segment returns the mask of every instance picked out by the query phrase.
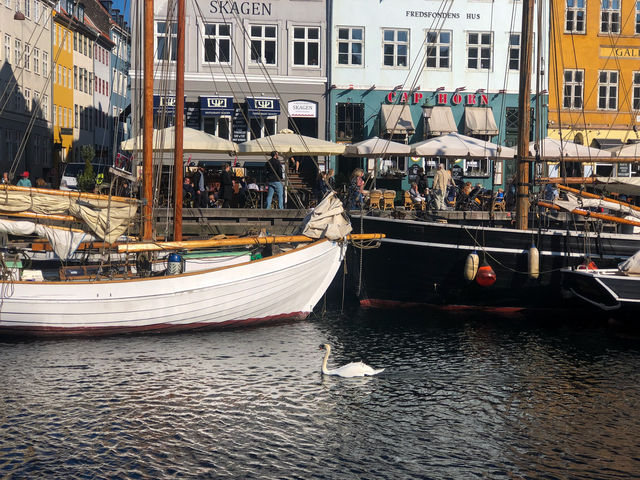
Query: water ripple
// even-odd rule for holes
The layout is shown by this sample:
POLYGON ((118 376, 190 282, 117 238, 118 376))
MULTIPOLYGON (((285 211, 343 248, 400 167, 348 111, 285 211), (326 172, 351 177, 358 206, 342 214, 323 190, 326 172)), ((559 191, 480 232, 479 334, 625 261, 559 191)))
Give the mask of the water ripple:
POLYGON ((409 318, 393 313, 357 312, 351 315, 334 314, 300 323, 253 329, 188 334, 19 342, 0 341, 0 362, 4 376, 0 406, 0 478, 395 478, 630 478, 640 474, 640 352, 636 339, 620 337, 601 327, 542 328, 523 322, 508 323, 489 317, 443 317, 431 312, 409 318), (350 379, 320 376, 320 342, 333 345, 332 366, 359 360, 387 370, 375 377, 350 379))

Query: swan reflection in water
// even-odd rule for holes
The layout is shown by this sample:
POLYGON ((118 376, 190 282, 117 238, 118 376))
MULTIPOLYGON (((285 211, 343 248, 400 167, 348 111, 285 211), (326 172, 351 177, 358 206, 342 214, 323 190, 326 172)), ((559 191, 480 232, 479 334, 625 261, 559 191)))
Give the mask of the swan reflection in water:
POLYGON ((384 368, 380 369, 374 369, 362 362, 353 362, 338 368, 330 370, 327 369, 327 363, 331 350, 330 344, 323 344, 318 348, 326 350, 322 365, 322 373, 325 375, 333 375, 343 377, 359 377, 375 375, 384 371, 384 368))

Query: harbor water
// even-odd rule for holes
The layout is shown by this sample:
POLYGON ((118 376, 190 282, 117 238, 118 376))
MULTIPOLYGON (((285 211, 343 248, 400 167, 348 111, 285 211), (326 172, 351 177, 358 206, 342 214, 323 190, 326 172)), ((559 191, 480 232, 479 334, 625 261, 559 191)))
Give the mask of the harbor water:
POLYGON ((640 477, 640 337, 605 324, 564 323, 560 318, 544 321, 487 314, 353 310, 316 315, 302 322, 236 330, 96 338, 35 340, 0 340, 0 364, 3 374, 0 399, 0 479, 195 478, 406 479, 425 478, 563 478, 606 479, 640 477), (324 352, 318 349, 321 342, 333 345, 329 368, 358 360, 385 371, 375 377, 360 378, 323 377, 319 372, 324 352))

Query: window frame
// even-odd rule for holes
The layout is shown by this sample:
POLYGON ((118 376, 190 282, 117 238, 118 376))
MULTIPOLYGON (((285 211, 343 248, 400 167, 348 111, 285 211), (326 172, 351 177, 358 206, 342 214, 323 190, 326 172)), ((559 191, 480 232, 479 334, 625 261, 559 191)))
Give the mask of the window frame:
POLYGON ((336 26, 337 52, 336 57, 337 65, 358 68, 364 68, 365 64, 365 52, 366 30, 364 26, 336 26), (355 45, 360 45, 360 52, 356 52, 355 55, 360 55, 360 63, 355 63, 352 61, 354 56, 353 47, 355 45), (348 30, 348 38, 340 38, 340 30, 348 30), (361 39, 353 39, 353 33, 358 29, 361 33, 361 39), (347 44, 347 52, 340 52, 340 44, 347 44), (340 55, 347 55, 347 63, 340 63, 340 55))
POLYGON ((214 22, 207 22, 202 24, 202 35, 203 41, 202 58, 201 60, 203 64, 212 65, 231 65, 232 61, 232 49, 233 25, 228 23, 214 22), (228 43, 227 47, 228 51, 228 56, 227 61, 220 61, 220 41, 225 39, 228 43), (214 42, 214 52, 216 56, 216 60, 207 60, 207 51, 206 42, 209 40, 214 42), (228 27, 228 35, 224 35, 220 34, 220 26, 224 26, 228 27), (215 34, 207 34, 207 26, 215 26, 215 34))
POLYGON ((598 70, 598 110, 610 111, 614 111, 618 109, 619 87, 620 73, 616 70, 598 70), (603 74, 607 76, 606 81, 603 82, 601 78, 603 74), (615 74, 615 82, 611 82, 611 76, 615 74), (605 90, 605 95, 601 95, 603 87, 605 90), (615 102, 615 105, 611 105, 612 98, 615 102), (603 100, 606 106, 602 106, 603 100), (612 97, 612 91, 614 95, 612 97))
POLYGON ((632 109, 635 111, 640 111, 640 71, 632 71, 632 109))
POLYGON ((427 30, 425 33, 426 51, 425 55, 426 55, 425 69, 432 70, 451 71, 452 67, 452 60, 451 55, 453 47, 453 32, 449 30, 427 30), (429 34, 437 34, 437 41, 433 42, 429 42, 429 34), (449 34, 449 43, 442 42, 442 34, 449 34), (441 56, 442 48, 448 48, 448 55, 445 57, 441 56), (434 58, 437 66, 428 66, 430 58, 434 58), (446 58, 448 63, 448 67, 443 67, 441 64, 444 58, 446 58), (429 49, 431 48, 435 49, 435 56, 429 56, 429 49))
POLYGON ((164 62, 175 63, 177 56, 177 22, 155 21, 154 24, 154 62, 159 63, 164 62), (167 53, 161 58, 160 56, 159 43, 160 38, 164 39, 165 43, 163 50, 167 53), (161 33, 159 30, 160 25, 165 25, 165 31, 161 33))
POLYGON ((582 110, 584 106, 584 69, 563 69, 562 99, 563 109, 570 110, 582 110), (568 83, 566 79, 566 74, 571 71, 572 78, 568 83), (578 82, 575 78, 577 73, 580 73, 582 79, 578 82), (576 96, 575 91, 577 86, 580 86, 580 94, 576 96), (566 105, 566 97, 570 98, 570 106, 566 105), (567 88, 571 88, 571 94, 566 96, 567 88), (576 105, 576 99, 580 99, 580 105, 576 105))
POLYGON ((519 71, 520 69, 521 37, 522 39, 521 32, 509 32, 508 57, 508 63, 507 67, 509 71, 519 71), (517 45, 512 43, 512 39, 516 36, 518 41, 517 45), (516 62, 516 67, 512 69, 512 62, 516 62), (514 52, 517 52, 514 59, 514 52))
POLYGON ((586 0, 565 0, 564 33, 575 34, 586 34, 587 16, 586 0), (576 28, 580 22, 583 27, 580 29, 576 28), (582 19, 577 18, 578 14, 582 14, 582 19), (573 19, 569 20, 569 14, 572 14, 573 19), (572 27, 568 29, 570 21, 572 27))
POLYGON ((621 30, 621 4, 620 0, 601 0, 599 33, 610 35, 619 35, 621 30), (613 31, 612 27, 617 26, 617 30, 613 31), (617 3, 617 9, 612 7, 617 3), (602 28, 606 25, 606 29, 602 28), (617 15, 617 22, 615 19, 617 15))
POLYGON ((381 30, 382 52, 381 56, 382 60, 382 68, 405 69, 409 69, 410 59, 410 30, 403 28, 382 27, 381 30), (406 33, 406 41, 397 40, 400 33, 406 33), (393 33, 393 39, 389 40, 386 39, 386 35, 389 31, 393 33), (402 46, 406 47, 406 51, 404 55, 399 54, 399 50, 402 46), (386 60, 390 55, 392 59, 392 64, 387 64, 386 60), (401 57, 405 57, 405 64, 401 65, 399 59, 401 57), (392 53, 390 54, 386 53, 387 47, 392 47, 392 53))
POLYGON ((321 61, 321 30, 319 26, 313 26, 293 25, 291 28, 291 37, 290 41, 291 49, 291 66, 295 68, 304 68, 319 69, 321 61), (302 44, 304 53, 304 63, 295 63, 296 57, 296 44, 302 44), (309 63, 309 46, 315 44, 317 48, 317 60, 316 64, 309 63), (296 29, 302 29, 304 32, 304 37, 295 37, 296 29), (309 38, 309 30, 317 30, 317 38, 309 38))
POLYGON ((362 139, 364 134, 365 103, 360 103, 340 102, 336 104, 335 116, 336 118, 335 126, 336 130, 335 131, 336 141, 358 141, 362 139), (353 131, 351 136, 347 135, 347 126, 351 126, 353 131), (356 106, 359 111, 360 119, 356 118, 355 111, 356 106), (345 112, 345 119, 340 119, 341 110, 345 112), (351 118, 346 118, 348 109, 351 109, 351 118), (341 126, 344 126, 344 135, 339 135, 341 126))
POLYGON ((494 32, 490 31, 466 31, 466 70, 474 72, 489 72, 493 71, 494 63, 494 32), (483 40, 485 35, 490 35, 489 52, 489 67, 482 67, 483 59, 482 53, 487 47, 484 46, 483 40), (477 63, 476 68, 470 66, 469 63, 472 59, 470 55, 471 49, 477 49, 478 56, 474 59, 477 63), (478 43, 470 43, 471 39, 471 35, 478 35, 478 43))
POLYGON ((249 65, 263 65, 269 67, 278 67, 278 45, 279 29, 277 24, 260 23, 258 24, 249 24, 249 34, 248 38, 249 44, 249 65), (274 51, 273 63, 267 63, 265 53, 267 44, 270 44, 273 43, 274 51), (254 42, 260 42, 260 60, 254 59, 254 42), (266 36, 267 28, 275 28, 275 36, 266 36), (254 28, 260 28, 261 32, 259 36, 254 36, 253 31, 254 28))
POLYGON ((211 134, 224 139, 231 140, 233 133, 233 117, 230 115, 203 115, 201 118, 200 130, 204 131, 211 134), (219 134, 220 130, 220 120, 224 120, 228 122, 228 134, 226 137, 219 134), (213 118, 215 127, 213 131, 209 130, 205 130, 205 122, 207 119, 212 120, 213 118))

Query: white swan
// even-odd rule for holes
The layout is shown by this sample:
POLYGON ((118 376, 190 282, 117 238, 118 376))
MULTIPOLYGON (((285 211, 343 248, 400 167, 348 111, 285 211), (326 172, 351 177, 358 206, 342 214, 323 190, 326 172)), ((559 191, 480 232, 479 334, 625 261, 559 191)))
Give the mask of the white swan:
POLYGON ((384 368, 380 369, 374 369, 362 362, 352 362, 336 369, 328 370, 327 367, 327 362, 332 348, 328 344, 324 344, 320 345, 320 349, 325 349, 326 351, 322 365, 322 373, 325 375, 334 375, 342 377, 359 377, 375 375, 384 371, 384 368))

